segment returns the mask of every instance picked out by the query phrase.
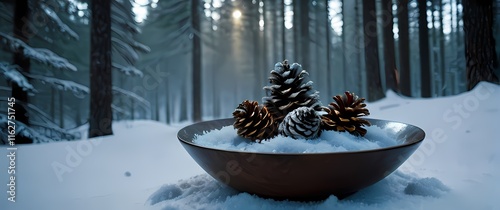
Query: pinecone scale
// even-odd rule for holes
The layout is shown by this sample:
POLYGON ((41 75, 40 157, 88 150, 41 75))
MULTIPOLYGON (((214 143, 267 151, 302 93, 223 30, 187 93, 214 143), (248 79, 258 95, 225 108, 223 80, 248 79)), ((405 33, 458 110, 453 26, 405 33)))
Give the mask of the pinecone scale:
POLYGON ((274 120, 266 107, 258 104, 258 102, 245 100, 240 104, 238 106, 233 113, 233 117, 236 119, 233 125, 236 130, 237 128, 237 134, 245 138, 260 142, 261 140, 268 139, 274 137, 277 133, 277 126, 274 120))
POLYGON ((371 124, 366 120, 358 117, 368 116, 370 114, 364 102, 365 98, 360 98, 356 95, 348 91, 342 95, 333 96, 334 102, 330 103, 328 107, 323 107, 323 110, 327 113, 321 116, 322 120, 322 128, 326 130, 346 131, 354 135, 364 136, 367 131, 361 126, 368 126, 371 124))
POLYGON ((321 104, 319 100, 319 93, 312 88, 312 81, 306 81, 308 75, 307 71, 303 70, 300 64, 295 63, 290 66, 286 60, 275 65, 275 69, 271 71, 271 76, 269 77, 270 85, 263 88, 268 92, 268 96, 263 98, 264 104, 269 110, 276 121, 281 122, 286 115, 292 111, 300 107, 309 107, 317 111, 321 111, 321 104))
POLYGON ((295 139, 313 139, 319 136, 321 131, 320 128, 321 123, 321 119, 317 112, 313 109, 308 107, 300 107, 287 114, 284 119, 279 126, 279 133, 285 136, 291 137, 295 139))

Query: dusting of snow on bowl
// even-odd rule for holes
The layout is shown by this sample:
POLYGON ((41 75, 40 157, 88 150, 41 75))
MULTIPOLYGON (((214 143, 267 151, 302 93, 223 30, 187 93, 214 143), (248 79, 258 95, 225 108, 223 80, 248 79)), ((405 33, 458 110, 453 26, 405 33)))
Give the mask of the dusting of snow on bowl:
POLYGON ((224 150, 266 153, 319 153, 340 152, 369 150, 383 148, 397 145, 396 139, 391 137, 382 129, 376 126, 372 126, 366 127, 368 132, 364 137, 356 136, 350 134, 346 132, 328 131, 323 131, 317 139, 295 139, 279 135, 271 139, 265 140, 260 143, 254 142, 239 136, 233 126, 225 126, 218 130, 205 131, 203 135, 195 135, 193 142, 200 146, 224 150))

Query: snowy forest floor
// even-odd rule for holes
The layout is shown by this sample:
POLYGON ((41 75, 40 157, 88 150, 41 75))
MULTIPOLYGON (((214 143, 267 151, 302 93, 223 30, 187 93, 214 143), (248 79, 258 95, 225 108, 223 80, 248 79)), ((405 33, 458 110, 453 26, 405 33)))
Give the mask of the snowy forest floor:
MULTIPOLYGON (((0 199, 1 210, 22 209, 51 209, 55 210, 78 209, 285 209, 500 209, 500 138, 498 134, 500 114, 500 86, 481 82, 474 90, 456 96, 427 99, 404 98, 389 91, 383 100, 367 104, 372 117, 409 123, 424 128, 427 137, 421 146, 398 170, 381 181, 343 200, 339 200, 333 196, 321 202, 304 202, 276 201, 238 192, 220 185, 203 171, 185 151, 176 138, 176 132, 186 124, 169 126, 153 121, 130 121, 114 123, 114 135, 91 140, 33 145, 18 145, 16 155, 16 203, 8 201, 8 192, 0 199)), ((8 191, 8 150, 3 146, 0 161, 0 181, 8 191)))

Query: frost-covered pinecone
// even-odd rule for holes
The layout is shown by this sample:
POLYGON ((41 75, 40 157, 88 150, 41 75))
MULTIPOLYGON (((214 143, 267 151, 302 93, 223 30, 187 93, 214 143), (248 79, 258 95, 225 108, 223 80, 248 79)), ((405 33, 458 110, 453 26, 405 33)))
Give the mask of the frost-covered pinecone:
POLYGON ((285 136, 291 137, 295 139, 312 139, 317 138, 320 134, 321 128, 320 130, 321 119, 317 112, 313 109, 308 107, 301 107, 292 111, 285 116, 284 120, 280 123, 279 128, 279 133, 285 136))
POLYGON ((237 130, 238 135, 251 140, 261 142, 259 141, 270 138, 277 135, 277 125, 266 107, 258 104, 258 102, 245 100, 240 104, 238 106, 233 113, 233 117, 236 119, 233 125, 237 130))
POLYGON ((323 107, 323 110, 327 112, 327 113, 321 116, 322 120, 322 129, 327 130, 343 131, 347 131, 354 135, 359 135, 363 136, 366 134, 366 130, 360 126, 368 126, 371 124, 366 120, 358 117, 367 116, 370 114, 364 102, 365 98, 360 98, 353 93, 346 91, 344 95, 338 95, 333 97, 335 102, 330 103, 328 107, 323 107))
POLYGON ((321 111, 321 104, 319 98, 319 92, 314 90, 312 86, 312 81, 307 80, 308 71, 302 70, 302 65, 295 63, 290 66, 287 60, 280 63, 276 63, 273 71, 272 69, 269 79, 271 85, 264 87, 268 96, 263 98, 264 105, 268 108, 276 121, 281 122, 286 115, 293 110, 300 107, 309 107, 317 111, 321 111))

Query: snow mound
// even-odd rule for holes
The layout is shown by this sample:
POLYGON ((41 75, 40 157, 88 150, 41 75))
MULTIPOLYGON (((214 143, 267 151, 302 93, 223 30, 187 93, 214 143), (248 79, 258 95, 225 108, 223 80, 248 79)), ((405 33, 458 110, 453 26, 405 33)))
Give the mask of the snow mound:
POLYGON ((409 183, 406 187, 404 191, 405 194, 411 195, 428 196, 437 197, 441 197, 442 194, 449 191, 450 189, 439 180, 435 178, 422 178, 409 183))
POLYGON ((421 190, 427 192, 433 192, 436 187, 431 184, 438 184, 442 190, 448 188, 435 178, 429 178, 419 179, 413 176, 405 174, 401 172, 395 172, 383 180, 369 187, 364 189, 353 195, 342 200, 332 195, 328 198, 322 201, 309 202, 287 201, 280 201, 264 198, 235 190, 219 183, 207 174, 195 176, 177 183, 163 186, 149 197, 148 202, 155 209, 241 209, 245 210, 276 209, 369 209, 395 209, 404 208, 408 209, 417 208, 417 206, 408 206, 408 204, 424 202, 436 198, 417 196, 403 193, 406 186, 416 183, 426 183, 418 185, 421 190))
POLYGON ((198 175, 185 180, 181 180, 177 183, 173 184, 164 185, 149 197, 148 202, 151 206, 157 204, 164 207, 161 209, 201 209, 207 206, 205 204, 220 203, 225 202, 228 197, 239 193, 233 189, 219 183, 207 174, 198 175))
POLYGON ((323 131, 321 135, 318 139, 309 140, 301 139, 296 139, 279 135, 267 141, 263 141, 260 143, 252 142, 242 137, 238 136, 236 130, 231 126, 226 126, 218 130, 209 131, 195 137, 194 142, 199 145, 207 147, 228 150, 268 153, 314 153, 339 152, 365 150, 375 149, 397 145, 396 139, 390 137, 380 128, 376 126, 372 126, 366 127, 368 133, 363 137, 357 137, 345 132, 327 131, 323 131))

